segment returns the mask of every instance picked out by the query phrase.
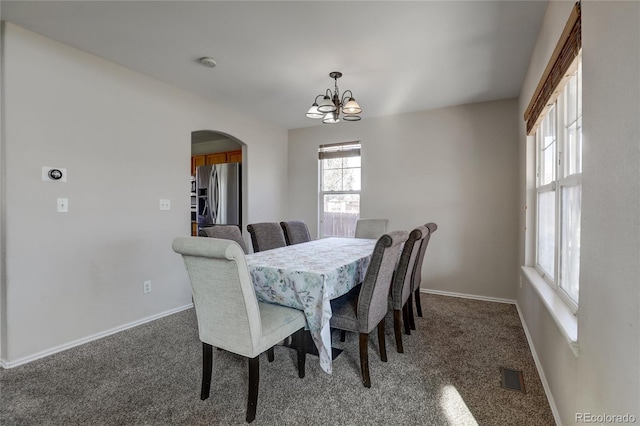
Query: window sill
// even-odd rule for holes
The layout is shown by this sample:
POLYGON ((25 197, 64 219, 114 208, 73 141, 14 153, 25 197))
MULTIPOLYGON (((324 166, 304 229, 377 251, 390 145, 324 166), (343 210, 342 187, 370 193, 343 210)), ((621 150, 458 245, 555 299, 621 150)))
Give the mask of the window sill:
POLYGON ((577 327, 577 318, 561 298, 538 273, 535 268, 523 266, 522 269, 524 275, 541 299, 555 322, 570 346, 570 347, 576 357, 579 353, 577 327))

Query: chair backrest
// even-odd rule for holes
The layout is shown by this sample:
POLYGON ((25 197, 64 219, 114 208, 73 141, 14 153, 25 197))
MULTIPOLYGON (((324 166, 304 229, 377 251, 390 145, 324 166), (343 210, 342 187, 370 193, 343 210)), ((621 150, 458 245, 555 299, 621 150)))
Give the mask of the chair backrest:
POLYGON ((227 350, 244 356, 253 357, 254 349, 258 347, 262 331, 262 326, 258 303, 243 251, 236 241, 222 239, 194 237, 180 237, 173 241, 172 247, 175 252, 181 254, 184 260, 191 284, 198 325, 200 340, 213 346, 227 350))
POLYGON ((284 222, 280 222, 285 238, 287 245, 291 245, 311 241, 310 233, 307 226, 305 222, 301 221, 288 221, 284 222))
POLYGON ((394 231, 380 236, 374 248, 359 295, 357 309, 359 333, 370 333, 386 315, 388 308, 388 296, 394 270, 399 257, 401 245, 408 239, 408 233, 404 231, 394 231))
POLYGON ((263 223, 256 223, 247 225, 247 229, 251 237, 253 249, 254 252, 258 252, 281 247, 285 247, 287 245, 285 239, 281 226, 275 222, 267 222, 263 223))
POLYGON ((425 237, 420 245, 420 250, 413 269, 411 282, 412 281, 411 289, 414 291, 420 287, 421 282, 421 278, 422 266, 427 246, 430 240, 431 235, 436 231, 438 227, 437 224, 431 222, 425 225, 429 230, 429 234, 425 237))
POLYGON ((246 255, 248 251, 240 229, 238 225, 217 225, 212 227, 202 228, 199 232, 199 236, 215 238, 232 240, 237 242, 240 246, 246 255))
POLYGON ((378 239, 387 232, 388 219, 358 219, 356 223, 355 238, 361 238, 378 239))
POLYGON ((410 232, 408 238, 403 247, 395 272, 393 279, 392 290, 393 309, 401 310, 411 294, 412 284, 413 269, 419 254, 422 241, 429 235, 429 229, 425 226, 419 226, 410 232))

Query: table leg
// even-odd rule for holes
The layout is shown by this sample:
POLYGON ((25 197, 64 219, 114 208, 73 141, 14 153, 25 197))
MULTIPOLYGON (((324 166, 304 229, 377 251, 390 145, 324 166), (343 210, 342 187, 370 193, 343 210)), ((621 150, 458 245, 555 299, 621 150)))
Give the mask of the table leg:
MULTIPOLYGON (((305 349, 307 354, 318 356, 320 355, 309 330, 305 330, 304 333, 306 333, 306 347, 305 349)), ((334 360, 344 351, 338 348, 332 347, 332 360, 334 360)), ((285 341, 284 345, 293 349, 297 349, 297 344, 294 338, 289 341, 285 341)))

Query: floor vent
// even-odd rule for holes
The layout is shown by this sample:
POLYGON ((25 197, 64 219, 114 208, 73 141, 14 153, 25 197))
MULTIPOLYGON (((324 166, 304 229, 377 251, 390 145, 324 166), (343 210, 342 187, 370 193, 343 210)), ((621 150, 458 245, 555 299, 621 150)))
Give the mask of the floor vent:
POLYGON ((524 383, 523 374, 521 370, 516 370, 500 367, 500 369, 502 380, 501 386, 506 389, 518 391, 526 394, 524 383))

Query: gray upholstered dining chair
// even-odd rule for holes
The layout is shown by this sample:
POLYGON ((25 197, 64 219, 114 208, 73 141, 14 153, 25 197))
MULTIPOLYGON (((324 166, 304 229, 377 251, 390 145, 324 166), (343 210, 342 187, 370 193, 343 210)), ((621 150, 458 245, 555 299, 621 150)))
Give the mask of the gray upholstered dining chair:
POLYGON ((210 237, 214 238, 225 239, 236 241, 240 246, 246 255, 248 251, 240 229, 238 225, 216 225, 210 227, 202 228, 199 232, 199 236, 206 237, 210 237))
POLYGON ((398 353, 403 353, 402 333, 401 328, 401 317, 404 323, 405 333, 410 334, 409 311, 408 310, 410 305, 407 303, 410 299, 412 294, 412 283, 413 269, 420 250, 420 246, 422 242, 429 234, 429 229, 425 226, 420 226, 410 232, 407 240, 404 245, 394 274, 389 301, 389 309, 393 311, 394 317, 394 332, 397 350, 398 353))
POLYGON ((366 272, 364 280, 358 293, 351 292, 331 301, 332 315, 329 323, 332 328, 359 333, 360 364, 363 383, 366 388, 372 387, 369 372, 368 351, 369 333, 377 327, 380 356, 383 362, 387 361, 385 342, 385 327, 384 320, 388 310, 388 297, 392 276, 399 257, 401 245, 408 239, 408 233, 404 231, 394 231, 380 237, 375 245, 369 265, 366 272))
POLYGON ((360 238, 377 239, 381 236, 387 232, 388 223, 388 219, 358 219, 356 223, 355 238, 360 238))
POLYGON ((247 225, 247 229, 250 235, 254 252, 258 252, 286 246, 286 241, 281 226, 275 222, 264 222, 262 223, 256 223, 247 225))
POLYGON ((284 234, 287 245, 291 245, 311 241, 310 233, 307 226, 305 222, 301 221, 284 221, 280 223, 284 234))
MULTIPOLYGON (((425 225, 429 230, 429 233, 425 239, 421 242, 420 250, 413 269, 412 278, 412 297, 415 301, 417 315, 421 317, 423 316, 422 312, 420 296, 421 275, 423 262, 428 244, 432 235, 438 228, 437 224, 431 222, 425 225)), ((413 313, 413 302, 410 300, 408 304, 409 308, 409 317, 411 329, 415 330, 415 323, 413 313)))
POLYGON ((287 307, 261 302, 257 300, 243 251, 236 241, 215 238, 181 237, 173 240, 172 249, 183 257, 191 284, 198 325, 199 336, 203 346, 203 367, 201 393, 201 401, 209 397, 212 372, 213 346, 248 358, 249 378, 246 421, 251 422, 255 419, 259 380, 259 355, 294 333, 297 341, 298 366, 299 378, 304 377, 306 353, 304 349, 306 340, 304 332, 306 321, 303 311, 287 307))

